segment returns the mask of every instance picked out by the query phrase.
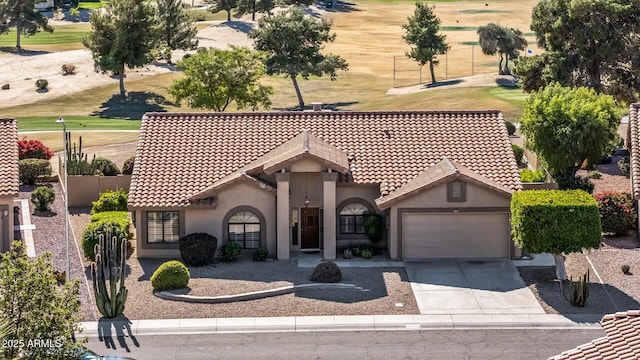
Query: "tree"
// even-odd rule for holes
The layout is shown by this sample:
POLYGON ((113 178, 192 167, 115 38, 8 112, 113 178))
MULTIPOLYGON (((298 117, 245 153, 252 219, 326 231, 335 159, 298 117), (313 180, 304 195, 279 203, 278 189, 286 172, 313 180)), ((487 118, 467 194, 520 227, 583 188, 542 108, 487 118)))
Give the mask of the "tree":
POLYGON ((521 131, 527 137, 526 144, 532 150, 545 162, 551 175, 566 178, 572 178, 586 160, 593 164, 598 163, 602 156, 613 149, 618 141, 617 130, 620 120, 619 113, 616 101, 609 95, 598 95, 593 89, 585 88, 566 88, 557 83, 553 83, 542 90, 533 94, 525 103, 524 112, 521 118, 521 131))
POLYGON ((409 23, 402 26, 406 33, 402 38, 410 45, 414 45, 410 52, 406 53, 407 56, 419 62, 421 66, 429 63, 430 71, 433 85, 436 83, 434 68, 439 62, 437 56, 445 53, 451 48, 446 42, 446 36, 439 33, 441 20, 433 12, 435 7, 431 7, 421 2, 417 2, 415 6, 414 15, 408 18, 409 23))
POLYGON ((499 74, 511 74, 508 64, 510 58, 514 59, 519 56, 519 50, 524 50, 527 45, 527 42, 522 32, 518 29, 508 28, 494 23, 490 23, 480 27, 477 32, 479 39, 479 44, 484 55, 494 55, 498 53, 500 57, 499 66, 499 74))
POLYGON ((192 50, 197 48, 198 42, 196 38, 197 30, 194 26, 194 19, 186 12, 186 4, 179 0, 157 0, 157 7, 160 18, 161 43, 165 48, 164 56, 168 63, 171 63, 171 52, 178 49, 187 50, 192 50))
POLYGON ((291 79, 299 102, 300 111, 304 109, 304 102, 297 81, 298 74, 306 81, 311 75, 318 76, 328 75, 332 81, 336 79, 338 70, 348 70, 348 64, 344 59, 336 55, 330 54, 325 55, 320 53, 325 43, 335 40, 335 34, 330 34, 331 22, 306 16, 300 8, 294 7, 287 11, 272 17, 262 18, 259 22, 259 28, 253 31, 249 35, 255 42, 256 49, 266 52, 266 58, 267 74, 283 74, 291 79))
POLYGON ((6 338, 17 342, 17 347, 4 347, 6 358, 13 359, 22 351, 27 359, 72 358, 80 352, 82 344, 74 341, 74 333, 80 330, 79 323, 79 313, 81 305, 78 299, 79 283, 77 279, 58 286, 53 271, 50 254, 45 254, 30 262, 26 254, 26 250, 20 241, 12 243, 11 250, 1 255, 2 261, 0 265, 0 322, 8 322, 6 338), (33 344, 35 340, 48 341, 47 346, 33 344))
POLYGON ((530 253, 552 253, 556 261, 556 275, 559 280, 567 280, 564 264, 564 254, 579 252, 585 249, 596 249, 600 246, 602 230, 600 222, 600 216, 596 202, 591 195, 581 190, 529 190, 513 193, 511 201, 511 226, 514 244, 530 253))
POLYGON ((45 15, 41 13, 35 8, 36 0, 0 0, 0 35, 9 32, 10 28, 16 27, 16 50, 22 51, 20 40, 22 35, 27 36, 31 36, 42 30, 49 32, 55 31, 48 23, 48 19, 45 15))
POLYGON ((83 38, 83 43, 92 53, 96 71, 109 72, 119 75, 120 97, 125 97, 124 79, 125 73, 125 67, 132 68, 140 67, 150 63, 153 59, 152 55, 158 41, 158 22, 155 9, 147 2, 134 0, 113 0, 108 2, 105 11, 92 12, 90 20, 93 29, 83 38))
MULTIPOLYGON (((542 81, 545 85, 558 80, 563 86, 585 86, 594 88, 596 92, 613 95, 617 100, 632 101, 638 98, 640 86, 640 55, 637 50, 640 46, 640 21, 640 3, 636 0, 592 0, 588 1, 566 0, 542 0, 533 9, 531 28, 536 34, 538 46, 545 49, 544 68, 554 68, 548 74, 561 72, 561 76, 550 79, 544 76, 541 80, 533 80, 532 82, 542 81)), ((518 73, 519 76, 540 76, 544 71, 529 73, 518 73)))
POLYGON ((192 108, 208 109, 218 111, 224 111, 234 101, 238 109, 249 107, 255 110, 260 106, 269 108, 271 103, 268 96, 273 93, 272 88, 260 84, 260 79, 266 72, 263 62, 263 55, 248 48, 233 47, 229 50, 223 50, 212 48, 198 53, 178 63, 178 68, 184 71, 186 77, 176 80, 169 88, 169 93, 179 102, 186 99, 192 108))
POLYGON ((275 8, 276 4, 275 0, 239 0, 235 9, 235 16, 238 17, 251 13, 252 17, 252 21, 255 21, 255 14, 258 13, 268 14, 271 10, 275 8))
POLYGON ((231 21, 231 11, 238 6, 237 0, 206 0, 207 4, 210 4, 209 11, 215 14, 221 11, 226 11, 227 15, 227 21, 231 21))

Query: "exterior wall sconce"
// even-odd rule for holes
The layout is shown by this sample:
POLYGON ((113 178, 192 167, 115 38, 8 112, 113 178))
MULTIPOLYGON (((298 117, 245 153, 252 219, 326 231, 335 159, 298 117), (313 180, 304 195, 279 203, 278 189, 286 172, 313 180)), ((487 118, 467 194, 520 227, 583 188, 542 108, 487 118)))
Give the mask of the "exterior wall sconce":
POLYGON ((8 216, 8 210, 4 209, 6 210, 3 210, 2 214, 4 218, 5 217, 8 216))

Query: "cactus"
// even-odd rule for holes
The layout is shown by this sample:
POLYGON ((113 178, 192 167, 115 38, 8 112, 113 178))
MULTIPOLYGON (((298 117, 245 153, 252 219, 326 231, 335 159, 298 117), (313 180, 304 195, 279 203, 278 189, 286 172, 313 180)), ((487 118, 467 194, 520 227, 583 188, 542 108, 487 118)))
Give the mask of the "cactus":
POLYGON ((66 150, 67 156, 67 175, 96 175, 97 167, 95 163, 95 153, 90 163, 88 160, 88 156, 82 152, 82 136, 79 137, 79 145, 76 149, 76 143, 73 143, 73 152, 71 146, 71 133, 67 131, 67 140, 66 142, 67 146, 66 150))
POLYGON ((570 277, 569 281, 570 287, 570 293, 568 298, 563 290, 562 284, 562 280, 560 283, 563 296, 570 302, 572 306, 580 307, 584 307, 589 296, 589 269, 586 274, 584 274, 582 278, 575 282, 570 277))
POLYGON ((124 277, 126 252, 127 247, 124 238, 122 241, 119 262, 117 258, 117 237, 111 235, 110 229, 108 229, 105 236, 104 234, 99 235, 99 242, 95 247, 95 261, 91 266, 91 271, 94 291, 97 308, 105 318, 113 318, 123 313, 128 292, 125 286, 125 275, 124 277), (107 292, 107 278, 109 282, 109 292, 107 292))

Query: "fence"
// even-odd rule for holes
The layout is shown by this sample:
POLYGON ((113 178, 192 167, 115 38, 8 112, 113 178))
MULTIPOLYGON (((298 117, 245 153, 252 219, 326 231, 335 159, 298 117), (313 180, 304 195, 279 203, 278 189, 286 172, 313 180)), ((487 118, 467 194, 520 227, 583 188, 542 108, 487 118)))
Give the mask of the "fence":
MULTIPOLYGON (((438 56, 439 64, 434 67, 434 71, 437 81, 481 74, 498 73, 499 55, 489 56, 482 54, 480 47, 475 45, 469 45, 467 46, 461 46, 450 49, 446 54, 438 56)), ((393 77, 394 87, 398 87, 414 85, 425 83, 431 83, 431 78, 428 65, 422 67, 414 60, 404 55, 393 57, 393 77)))
MULTIPOLYGON (((120 189, 127 193, 130 187, 131 175, 103 176, 85 176, 71 175, 67 177, 68 181, 68 203, 68 207, 83 206, 91 206, 93 201, 97 200, 102 192, 109 190, 114 191, 120 189)), ((63 165, 59 158, 59 177, 62 183, 64 183, 63 165)))

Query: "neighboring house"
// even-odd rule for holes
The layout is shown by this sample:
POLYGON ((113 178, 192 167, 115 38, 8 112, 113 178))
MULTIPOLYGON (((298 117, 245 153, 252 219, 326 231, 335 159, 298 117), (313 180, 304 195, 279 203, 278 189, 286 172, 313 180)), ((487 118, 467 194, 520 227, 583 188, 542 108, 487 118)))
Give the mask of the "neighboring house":
POLYGON ((36 9, 41 11, 45 11, 53 8, 54 6, 54 0, 48 0, 44 1, 41 1, 36 3, 35 6, 36 9))
POLYGON ((14 236, 13 229, 14 222, 13 203, 14 197, 18 196, 19 192, 19 169, 18 164, 19 160, 18 147, 18 138, 17 123, 15 119, 4 118, 0 118, 0 252, 8 251, 14 236))
MULTIPOLYGON (((628 116, 628 142, 627 146, 630 151, 630 175, 633 200, 636 204, 636 209, 638 209, 638 203, 640 200, 640 103, 635 103, 630 105, 630 112, 628 116)), ((638 223, 640 226, 640 215, 638 218, 638 223)))
POLYGON ((621 312, 605 315, 600 322, 607 336, 605 336, 558 355, 551 357, 550 360, 596 359, 640 359, 640 310, 633 310, 625 312, 621 312))
POLYGON ((133 213, 137 231, 137 250, 140 257, 179 257, 178 241, 181 236, 195 232, 207 232, 218 238, 219 245, 233 239, 246 249, 265 247, 279 259, 288 259, 292 251, 322 251, 324 258, 334 259, 339 248, 367 240, 363 226, 363 214, 383 215, 384 240, 392 259, 459 257, 519 257, 520 251, 514 248, 510 236, 509 209, 511 193, 521 189, 518 169, 502 115, 499 111, 428 111, 342 112, 312 111, 305 112, 203 113, 147 113, 142 121, 129 197, 129 208, 133 213))

